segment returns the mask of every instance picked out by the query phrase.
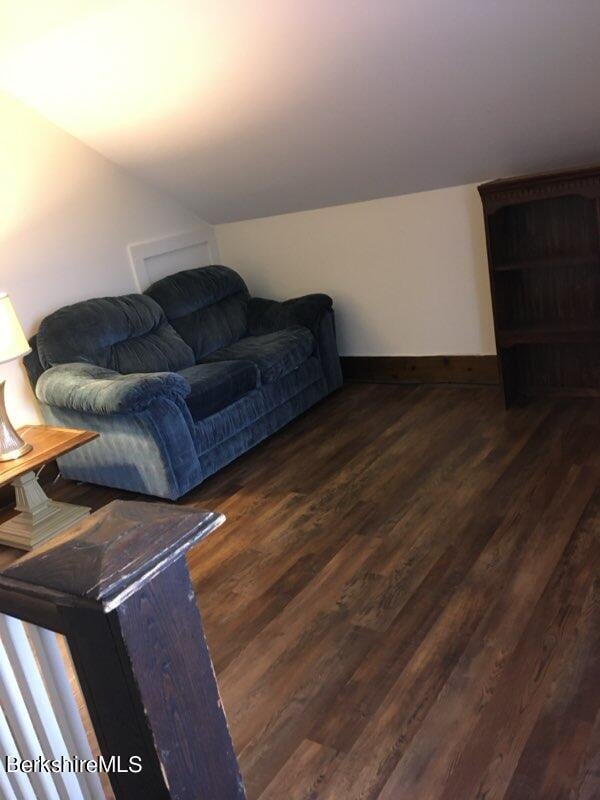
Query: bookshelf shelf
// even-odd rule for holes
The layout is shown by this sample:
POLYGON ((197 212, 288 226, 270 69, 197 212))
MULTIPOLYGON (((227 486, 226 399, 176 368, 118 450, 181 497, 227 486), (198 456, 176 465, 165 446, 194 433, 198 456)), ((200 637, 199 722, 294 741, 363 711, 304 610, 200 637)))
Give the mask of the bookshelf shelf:
POLYGON ((595 266, 600 268, 600 253, 589 253, 585 254, 562 255, 542 258, 533 258, 501 264, 494 266, 494 272, 505 272, 534 269, 546 269, 565 268, 581 266, 595 266))

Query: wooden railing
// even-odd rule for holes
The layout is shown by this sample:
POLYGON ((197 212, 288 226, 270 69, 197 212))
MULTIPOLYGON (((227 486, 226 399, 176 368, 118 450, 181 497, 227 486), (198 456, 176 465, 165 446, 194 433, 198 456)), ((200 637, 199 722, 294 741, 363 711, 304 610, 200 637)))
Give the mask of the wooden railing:
POLYGON ((109 776, 115 800, 244 800, 245 792, 229 732, 184 555, 189 548, 223 522, 221 515, 162 504, 115 501, 76 527, 68 536, 26 557, 0 574, 0 766, 0 796, 9 800, 104 800, 109 795, 96 772, 76 771, 77 760, 88 762, 99 752, 110 769, 109 776), (44 758, 71 764, 71 770, 26 772, 7 769, 6 755, 15 760, 44 758), (56 635, 64 636, 83 700, 78 704, 68 663, 56 635), (94 734, 90 743, 85 722, 89 717, 94 734))

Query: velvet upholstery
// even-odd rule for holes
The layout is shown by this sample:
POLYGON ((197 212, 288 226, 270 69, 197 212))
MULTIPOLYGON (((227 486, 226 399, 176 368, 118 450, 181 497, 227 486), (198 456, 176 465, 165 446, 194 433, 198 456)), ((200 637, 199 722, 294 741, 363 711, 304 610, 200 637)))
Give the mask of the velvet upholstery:
POLYGON ((249 296, 245 282, 235 271, 223 266, 216 265, 197 269, 185 270, 155 283, 145 292, 162 307, 168 320, 182 338, 193 350, 196 363, 205 355, 233 343, 246 334, 247 324, 247 307, 249 296))
POLYGON ((321 318, 332 309, 332 299, 326 294, 312 294, 282 302, 260 298, 251 298, 248 304, 248 330, 251 335, 261 335, 299 325, 309 329, 317 337, 321 318))
POLYGON ((30 352, 24 356, 23 361, 31 385, 35 392, 35 390, 39 379, 45 370, 44 366, 41 364, 39 352, 38 348, 37 335, 35 335, 29 340, 30 348, 30 352))
POLYGON ((221 410, 259 386, 260 377, 257 366, 249 361, 223 361, 212 363, 196 365, 183 370, 178 373, 188 384, 190 389, 186 402, 194 420, 201 420, 221 410))
POLYGON ((58 459, 59 468, 64 477, 174 500, 190 490, 205 478, 198 460, 193 421, 184 401, 156 398, 143 411, 105 415, 95 415, 43 404, 42 408, 47 422, 53 425, 95 430, 101 435, 97 439, 58 459))
POLYGON ((175 400, 186 397, 190 392, 190 387, 185 378, 174 373, 133 374, 123 375, 94 365, 74 363, 56 366, 47 370, 40 376, 36 388, 37 397, 43 403, 85 413, 104 415, 144 410, 155 398, 161 397, 175 400))
POLYGON ((322 381, 311 384, 297 394, 290 397, 274 408, 268 413, 242 428, 210 450, 202 451, 199 456, 202 473, 209 476, 281 428, 324 397, 324 387, 322 381))
POLYGON ((329 393, 341 388, 343 384, 343 377, 340 359, 337 348, 334 312, 331 310, 321 317, 318 330, 317 343, 317 352, 325 378, 327 391, 329 393))
POLYGON ((331 298, 325 294, 313 294, 281 302, 262 298, 251 298, 248 304, 248 332, 253 335, 266 334, 292 326, 299 325, 310 329, 317 341, 317 353, 321 361, 326 380, 328 392, 341 387, 343 380, 340 361, 336 343, 334 318, 331 298))
POLYGON ((288 399, 301 394, 308 387, 317 382, 323 390, 323 375, 317 358, 310 358, 301 367, 278 382, 249 393, 227 408, 225 413, 218 413, 195 423, 195 437, 200 452, 208 451, 220 445, 241 431, 268 416, 271 411, 288 399))
POLYGON ((316 343, 314 338, 308 329, 300 326, 295 326, 260 336, 251 336, 245 337, 231 345, 214 352, 204 358, 204 362, 240 360, 253 362, 260 372, 261 382, 266 384, 275 381, 296 369, 313 353, 316 343))
POLYGON ((84 301, 60 309, 43 320, 37 338, 37 347, 41 363, 44 368, 72 362, 83 362, 93 364, 124 374, 144 372, 176 371, 194 364, 194 354, 168 322, 161 307, 149 297, 142 295, 126 295, 121 297, 101 298, 84 301))
POLYGON ((331 299, 321 294, 286 302, 250 300, 244 281, 227 267, 213 266, 179 273, 156 283, 147 294, 91 300, 61 309, 44 320, 24 362, 46 419, 51 424, 96 430, 101 437, 58 459, 63 476, 175 500, 342 384, 331 299))

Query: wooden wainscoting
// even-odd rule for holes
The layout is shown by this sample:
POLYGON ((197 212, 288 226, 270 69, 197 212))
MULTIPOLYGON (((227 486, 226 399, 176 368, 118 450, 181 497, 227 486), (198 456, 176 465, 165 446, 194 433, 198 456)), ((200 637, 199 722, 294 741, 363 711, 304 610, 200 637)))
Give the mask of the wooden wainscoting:
POLYGON ((440 356, 349 356, 341 357, 344 380, 351 382, 414 384, 429 383, 435 384, 440 383, 489 385, 497 385, 499 381, 496 355, 471 356, 463 355, 440 355, 440 356))

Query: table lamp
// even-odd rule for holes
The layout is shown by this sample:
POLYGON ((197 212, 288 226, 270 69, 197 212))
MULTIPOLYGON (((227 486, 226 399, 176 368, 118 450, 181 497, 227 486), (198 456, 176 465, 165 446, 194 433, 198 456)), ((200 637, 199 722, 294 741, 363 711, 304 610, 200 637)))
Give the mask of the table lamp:
MULTIPOLYGON (((0 364, 19 358, 31 352, 29 345, 17 317, 9 297, 6 293, 0 293, 0 364)), ((32 446, 22 439, 12 425, 7 413, 4 397, 5 381, 0 379, 0 461, 8 461, 18 458, 31 450, 32 446)))

